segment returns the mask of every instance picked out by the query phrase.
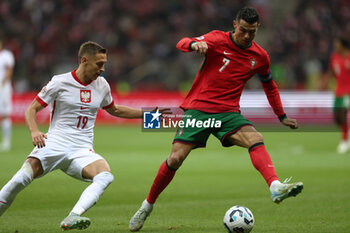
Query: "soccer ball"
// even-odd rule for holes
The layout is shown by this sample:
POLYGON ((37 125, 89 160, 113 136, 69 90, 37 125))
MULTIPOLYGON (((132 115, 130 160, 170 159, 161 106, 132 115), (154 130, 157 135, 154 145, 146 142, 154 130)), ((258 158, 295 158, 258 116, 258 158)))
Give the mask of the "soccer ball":
POLYGON ((237 205, 232 207, 225 213, 225 215, 223 221, 225 226, 229 233, 235 233, 233 232, 240 233, 247 233, 251 231, 254 225, 254 217, 252 213, 247 207, 237 205))

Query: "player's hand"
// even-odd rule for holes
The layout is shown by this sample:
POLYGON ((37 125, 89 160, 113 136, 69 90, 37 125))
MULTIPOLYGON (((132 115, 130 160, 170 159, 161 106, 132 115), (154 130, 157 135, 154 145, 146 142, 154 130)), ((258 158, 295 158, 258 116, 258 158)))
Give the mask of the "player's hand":
POLYGON ((45 147, 45 142, 44 138, 47 139, 47 135, 39 131, 31 133, 33 145, 39 147, 37 148, 41 148, 45 147))
POLYGON ((294 119, 284 118, 286 119, 284 119, 280 122, 286 126, 290 127, 292 129, 296 129, 298 128, 298 124, 296 120, 294 119))
POLYGON ((197 52, 198 53, 199 53, 204 56, 206 55, 208 48, 208 46, 206 42, 202 41, 198 42, 196 42, 191 45, 191 48, 192 50, 197 52))
POLYGON ((155 107, 152 111, 152 112, 156 112, 158 109, 159 111, 163 116, 163 114, 167 115, 172 114, 171 109, 169 108, 164 108, 160 109, 157 107, 155 107))

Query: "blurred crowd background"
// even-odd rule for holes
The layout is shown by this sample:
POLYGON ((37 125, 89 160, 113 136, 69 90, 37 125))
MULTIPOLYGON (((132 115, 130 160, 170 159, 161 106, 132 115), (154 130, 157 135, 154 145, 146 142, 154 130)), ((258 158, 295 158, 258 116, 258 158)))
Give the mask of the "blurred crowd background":
MULTIPOLYGON (((281 89, 308 90, 319 89, 320 80, 328 68, 328 60, 333 48, 333 38, 343 31, 350 31, 350 0, 295 0, 291 1, 275 0, 108 0, 101 1, 79 0, 1 0, 0 5, 0 33, 5 37, 4 46, 13 51, 16 58, 16 63, 13 81, 16 92, 37 91, 55 74, 70 71, 78 67, 77 53, 81 43, 88 40, 96 41, 108 49, 108 62, 104 76, 108 79, 112 88, 123 92, 143 90, 173 90, 187 91, 190 86, 201 63, 201 57, 196 54, 185 54, 175 49, 176 44, 183 36, 196 37, 213 30, 231 31, 233 27, 232 22, 238 10, 245 5, 254 7, 259 11, 261 18, 261 25, 255 41, 268 51, 271 59, 271 68, 275 79, 281 89)), ((251 89, 260 88, 258 80, 253 78, 246 87, 251 89)))

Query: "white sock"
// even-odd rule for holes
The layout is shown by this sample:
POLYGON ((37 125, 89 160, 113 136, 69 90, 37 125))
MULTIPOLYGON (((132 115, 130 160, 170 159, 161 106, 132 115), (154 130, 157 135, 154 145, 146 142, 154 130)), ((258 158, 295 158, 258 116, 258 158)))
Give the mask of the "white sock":
POLYGON ((145 199, 142 204, 142 208, 145 208, 147 210, 152 210, 154 205, 155 204, 152 204, 148 203, 147 199, 145 199))
POLYGON ((11 133, 12 123, 10 119, 11 118, 5 118, 2 122, 2 128, 3 144, 5 146, 10 146, 11 140, 11 133))
POLYGON ((1 189, 0 194, 0 216, 2 215, 11 204, 14 200, 17 194, 21 191, 32 182, 33 178, 33 174, 31 166, 28 162, 25 162, 21 169, 17 172, 7 184, 1 189))
POLYGON ((274 180, 274 182, 273 180, 270 186, 270 191, 272 192, 275 188, 275 187, 280 184, 282 183, 278 180, 274 180))
POLYGON ((105 190, 114 179, 113 175, 109 172, 101 172, 93 178, 93 182, 86 188, 80 197, 80 198, 74 207, 71 212, 76 214, 81 215, 87 211, 90 208, 97 202, 104 192, 105 190))

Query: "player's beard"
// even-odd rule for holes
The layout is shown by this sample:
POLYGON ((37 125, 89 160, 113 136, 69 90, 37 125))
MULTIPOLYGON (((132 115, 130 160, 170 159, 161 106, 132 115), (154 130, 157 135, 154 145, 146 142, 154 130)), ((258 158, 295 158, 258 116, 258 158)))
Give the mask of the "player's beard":
POLYGON ((246 40, 242 39, 240 46, 244 47, 244 48, 248 47, 251 42, 250 40, 246 40))

